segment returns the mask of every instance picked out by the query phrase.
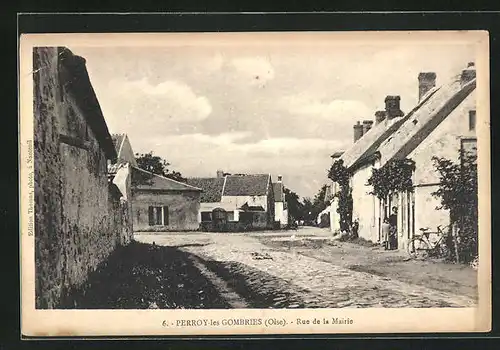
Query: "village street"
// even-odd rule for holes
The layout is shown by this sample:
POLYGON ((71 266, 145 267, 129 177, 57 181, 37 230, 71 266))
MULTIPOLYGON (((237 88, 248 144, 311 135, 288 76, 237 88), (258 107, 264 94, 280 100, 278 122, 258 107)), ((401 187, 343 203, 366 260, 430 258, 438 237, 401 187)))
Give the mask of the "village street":
MULTIPOLYGON (((154 245, 155 249, 166 247, 187 253, 183 256, 200 272, 200 279, 205 279, 227 303, 226 307, 282 308, 309 307, 458 307, 473 306, 476 302, 476 272, 467 266, 428 261, 409 260, 402 252, 387 252, 376 246, 371 247, 344 242, 332 241, 330 232, 321 228, 303 227, 296 231, 265 232, 229 234, 225 233, 201 233, 135 234, 135 241, 154 245)), ((198 292, 201 296, 211 292, 205 287, 198 292)), ((177 287, 164 285, 165 289, 177 287)), ((217 306, 205 304, 207 308, 217 306)))

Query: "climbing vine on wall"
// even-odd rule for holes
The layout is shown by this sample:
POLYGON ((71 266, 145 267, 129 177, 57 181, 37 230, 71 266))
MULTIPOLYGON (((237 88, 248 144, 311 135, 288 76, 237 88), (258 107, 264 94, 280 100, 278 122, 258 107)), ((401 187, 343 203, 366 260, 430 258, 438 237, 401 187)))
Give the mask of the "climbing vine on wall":
POLYGON ((388 162, 382 167, 378 169, 373 168, 371 177, 368 180, 368 184, 374 188, 370 193, 376 196, 380 199, 385 199, 390 195, 397 192, 413 191, 413 186, 412 175, 415 170, 415 162, 408 158, 403 159, 395 159, 388 162))
POLYGON ((339 159, 334 162, 328 173, 328 177, 333 181, 339 184, 340 191, 334 195, 338 198, 338 204, 337 211, 340 216, 340 230, 344 232, 350 232, 352 225, 352 215, 353 207, 352 190, 349 184, 350 176, 351 176, 350 172, 344 164, 343 160, 339 159))

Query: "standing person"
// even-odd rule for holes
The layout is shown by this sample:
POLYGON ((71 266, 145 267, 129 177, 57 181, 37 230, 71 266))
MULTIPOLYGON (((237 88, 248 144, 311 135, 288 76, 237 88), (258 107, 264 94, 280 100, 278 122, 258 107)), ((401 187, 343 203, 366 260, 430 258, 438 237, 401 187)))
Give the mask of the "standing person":
POLYGON ((389 248, 389 243, 390 231, 391 227, 389 223, 389 219, 386 217, 385 217, 382 224, 382 242, 381 242, 385 250, 388 250, 389 248))
POLYGON ((393 207, 392 208, 392 212, 390 216, 389 217, 390 233, 389 238, 389 249, 396 249, 397 241, 397 207, 395 206, 393 207))

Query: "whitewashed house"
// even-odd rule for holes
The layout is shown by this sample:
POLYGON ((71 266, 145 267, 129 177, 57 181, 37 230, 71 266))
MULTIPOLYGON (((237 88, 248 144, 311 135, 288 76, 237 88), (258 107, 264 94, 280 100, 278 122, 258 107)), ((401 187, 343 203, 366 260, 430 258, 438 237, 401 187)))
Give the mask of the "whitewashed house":
POLYGON ((288 226, 288 209, 286 200, 284 190, 283 180, 281 175, 278 175, 276 183, 273 183, 273 188, 275 204, 275 222, 277 222, 281 228, 288 226))
MULTIPOLYGON (((366 122, 363 126, 359 122, 354 127, 355 144, 340 156, 331 158, 343 160, 352 173, 350 182, 353 199, 353 219, 359 219, 359 237, 375 242, 380 240, 381 231, 380 227, 384 217, 388 217, 392 206, 398 207, 398 248, 403 249, 408 241, 422 226, 434 229, 439 225, 449 225, 449 212, 436 209, 441 201, 430 194, 438 189, 439 181, 432 157, 444 157, 458 161, 459 149, 475 149, 476 141, 475 125, 476 121, 476 100, 475 93, 476 83, 475 68, 472 62, 465 69, 446 84, 436 88, 436 73, 419 73, 419 102, 408 114, 403 114, 399 108, 399 96, 387 96, 385 111, 376 112, 374 125, 370 128, 366 122), (383 201, 370 194, 372 187, 367 184, 374 167, 379 168, 391 160, 409 158, 415 161, 416 170, 413 175, 414 193, 400 193, 383 201)), ((337 202, 335 198, 331 205, 331 231, 338 230, 338 215, 336 211, 337 202)))

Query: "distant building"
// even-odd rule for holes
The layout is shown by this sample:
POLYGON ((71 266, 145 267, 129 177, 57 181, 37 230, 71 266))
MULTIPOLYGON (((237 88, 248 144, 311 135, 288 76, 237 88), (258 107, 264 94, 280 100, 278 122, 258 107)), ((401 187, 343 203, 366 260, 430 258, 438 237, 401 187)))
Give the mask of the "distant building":
POLYGON ((128 163, 132 166, 137 167, 137 164, 134 153, 129 140, 127 134, 113 134, 112 137, 113 141, 117 154, 117 163, 128 163))
POLYGON ((288 209, 284 191, 284 187, 281 174, 279 175, 276 183, 273 183, 273 189, 275 201, 275 220, 281 228, 288 226, 288 209))
MULTIPOLYGON (((380 240, 382 220, 389 216, 392 206, 398 207, 398 247, 404 248, 407 242, 422 226, 434 229, 439 225, 449 225, 449 213, 445 210, 437 210, 441 201, 430 194, 439 187, 439 179, 432 160, 433 156, 457 160, 460 149, 475 151, 476 145, 476 101, 475 92, 476 84, 474 63, 471 64, 447 84, 436 88, 436 73, 421 73, 418 78, 419 100, 415 107, 409 113, 405 114, 399 110, 399 96, 386 96, 386 110, 375 112, 375 123, 364 128, 359 122, 354 127, 354 145, 344 153, 332 160, 341 159, 353 174, 350 181, 353 199, 353 219, 359 219, 359 236, 375 242, 380 240), (381 200, 370 194, 371 186, 366 185, 373 168, 380 168, 393 159, 403 159, 408 157, 416 162, 416 169, 413 175, 414 192, 398 193, 391 197, 381 200)), ((338 203, 335 198, 330 207, 332 231, 338 230, 339 216, 336 209, 338 203)), ((333 184, 334 191, 338 191, 338 184, 333 184)))
POLYGON ((154 232, 185 231, 193 231, 199 228, 198 214, 199 210, 201 189, 149 172, 138 167, 130 141, 126 134, 114 134, 112 138, 117 155, 117 162, 109 168, 116 168, 123 164, 130 164, 131 174, 131 198, 133 227, 135 232, 143 231, 154 232))
POLYGON ((226 213, 227 221, 234 230, 245 229, 257 229, 272 228, 274 224, 275 212, 275 205, 273 187, 270 174, 246 174, 230 175, 218 170, 216 178, 189 178, 187 181, 191 186, 200 187, 203 191, 198 219, 202 226, 210 227, 214 219, 213 214, 213 209, 223 209, 226 213))
POLYGON ((133 223, 135 232, 142 231, 191 231, 199 229, 198 215, 200 207, 200 199, 201 189, 158 175, 149 172, 136 167, 132 167, 132 201, 133 223))

